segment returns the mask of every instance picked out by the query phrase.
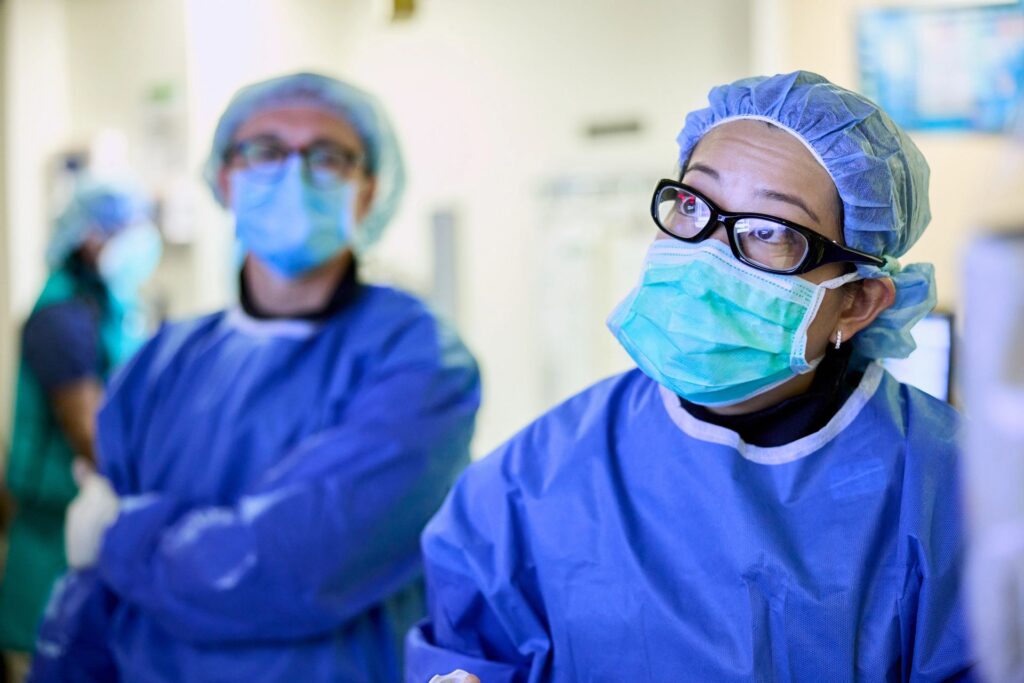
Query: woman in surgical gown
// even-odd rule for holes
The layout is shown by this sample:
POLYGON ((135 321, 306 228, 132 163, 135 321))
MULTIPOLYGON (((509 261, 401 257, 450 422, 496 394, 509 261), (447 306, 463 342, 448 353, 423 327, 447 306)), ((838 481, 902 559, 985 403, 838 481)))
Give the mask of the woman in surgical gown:
POLYGON ((648 250, 638 284, 609 318, 609 327, 640 368, 598 383, 549 412, 464 474, 423 535, 430 616, 407 635, 406 681, 420 683, 456 668, 475 674, 485 683, 599 681, 940 681, 966 676, 971 666, 958 582, 961 545, 957 474, 957 415, 948 405, 897 381, 878 364, 881 358, 906 356, 914 347, 908 330, 935 305, 932 267, 902 266, 895 260, 914 244, 929 221, 927 164, 912 142, 875 104, 810 72, 741 80, 712 90, 708 107, 690 114, 678 139, 681 176, 658 183, 651 206, 659 237, 648 250))
POLYGON ((105 681, 392 682, 401 678, 401 637, 424 612, 418 535, 467 459, 480 390, 476 363, 455 335, 415 297, 391 288, 359 284, 355 267, 395 210, 404 177, 397 144, 387 119, 372 97, 346 83, 318 74, 294 74, 255 84, 238 92, 217 127, 206 175, 216 195, 233 213, 237 235, 245 253, 238 306, 163 328, 115 381, 97 424, 101 477, 89 480, 69 512, 68 563, 77 568, 56 591, 37 645, 32 681, 105 681))

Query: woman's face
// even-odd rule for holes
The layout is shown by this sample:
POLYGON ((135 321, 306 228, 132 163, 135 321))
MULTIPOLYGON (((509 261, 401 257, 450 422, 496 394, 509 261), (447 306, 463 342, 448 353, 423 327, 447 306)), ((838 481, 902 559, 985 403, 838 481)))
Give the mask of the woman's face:
MULTIPOLYGON (((682 180, 705 195, 725 211, 769 214, 803 225, 830 239, 842 242, 842 227, 839 223, 840 199, 832 179, 804 145, 787 131, 756 120, 737 120, 716 127, 701 139, 692 154, 682 180)), ((843 289, 828 291, 808 332, 807 359, 812 360, 824 354, 847 296, 843 289)), ((827 264, 800 276, 811 282, 819 283, 841 275, 844 269, 843 264, 827 264)), ((803 384, 810 385, 811 374, 793 378, 788 394, 799 393, 803 384)), ((728 243, 725 228, 720 226, 712 237, 728 243)), ((767 406, 777 392, 771 392, 755 399, 767 406)), ((739 409, 756 410, 760 406, 744 406, 739 409)), ((779 395, 786 396, 785 386, 779 395)), ((662 233, 661 238, 672 239, 662 233)))
MULTIPOLYGON (((739 120, 724 124, 710 131, 697 145, 686 168, 683 181, 700 191, 726 211, 760 213, 777 216, 807 227, 830 239, 842 242, 842 232, 839 223, 839 198, 835 185, 826 171, 794 136, 782 129, 754 120, 739 120)), ((817 283, 838 275, 842 270, 841 264, 831 264, 807 273, 803 277, 817 283)), ((714 236, 727 243, 726 231, 721 226, 714 236)))

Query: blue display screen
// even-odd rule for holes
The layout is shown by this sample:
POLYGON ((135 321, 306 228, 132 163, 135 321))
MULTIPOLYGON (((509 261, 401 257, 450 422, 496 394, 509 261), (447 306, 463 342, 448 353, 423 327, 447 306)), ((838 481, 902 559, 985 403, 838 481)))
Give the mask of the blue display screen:
POLYGON ((1003 132, 1011 128, 1024 107, 1024 2, 1020 3, 944 9, 874 9, 861 11, 858 22, 858 49, 862 92, 881 106, 901 125, 909 129, 940 129, 1003 132))

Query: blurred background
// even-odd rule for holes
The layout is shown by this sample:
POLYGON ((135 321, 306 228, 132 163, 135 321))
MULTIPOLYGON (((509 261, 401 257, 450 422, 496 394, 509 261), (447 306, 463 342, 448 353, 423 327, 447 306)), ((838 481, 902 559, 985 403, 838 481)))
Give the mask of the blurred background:
POLYGON ((356 83, 380 97, 398 127, 411 177, 401 211, 363 270, 370 280, 392 283, 423 295, 453 321, 482 364, 485 394, 473 453, 483 455, 545 409, 593 381, 630 365, 604 326, 604 318, 631 287, 654 229, 648 214, 649 195, 658 179, 674 173, 676 136, 688 111, 702 105, 709 87, 748 75, 807 69, 876 98, 908 127, 932 166, 932 225, 904 262, 931 261, 937 267, 940 309, 938 331, 923 331, 921 381, 948 391, 951 331, 961 308, 961 256, 972 237, 997 225, 1024 225, 1024 154, 1013 142, 1014 110, 1024 87, 1024 7, 1018 2, 818 0, 570 0, 0 0, 0 416, 0 442, 7 443, 18 331, 46 275, 43 256, 53 218, 80 169, 134 168, 157 198, 166 255, 146 294, 149 305, 162 317, 177 318, 221 308, 235 297, 235 252, 230 217, 218 208, 198 177, 217 118, 238 86, 299 68, 323 71, 356 83))

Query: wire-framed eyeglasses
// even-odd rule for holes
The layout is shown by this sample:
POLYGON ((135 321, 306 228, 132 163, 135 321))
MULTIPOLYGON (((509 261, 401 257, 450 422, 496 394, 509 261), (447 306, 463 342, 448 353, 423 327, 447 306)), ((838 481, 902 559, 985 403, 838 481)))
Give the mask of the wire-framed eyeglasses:
POLYGON ((305 177, 315 187, 329 189, 351 179, 364 162, 363 154, 329 140, 318 140, 300 149, 290 148, 275 136, 258 136, 237 142, 229 148, 224 160, 227 164, 253 171, 256 176, 269 184, 276 182, 283 175, 287 160, 294 154, 298 154, 302 160, 305 177))

